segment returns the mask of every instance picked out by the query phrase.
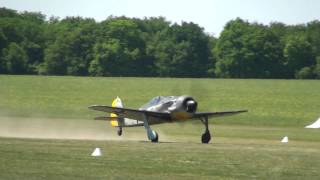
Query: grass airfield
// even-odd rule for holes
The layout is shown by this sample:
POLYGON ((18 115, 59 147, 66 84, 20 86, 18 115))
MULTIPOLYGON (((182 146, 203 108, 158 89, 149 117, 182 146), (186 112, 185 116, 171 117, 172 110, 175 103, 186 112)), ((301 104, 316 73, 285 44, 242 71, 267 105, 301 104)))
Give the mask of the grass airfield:
POLYGON ((317 119, 320 114, 320 81, 276 80, 233 80, 142 78, 103 78, 24 76, 0 76, 0 179, 191 179, 318 179, 320 164, 320 129, 308 129, 302 128, 317 119), (93 104, 110 104, 113 98, 118 95, 122 98, 126 107, 137 108, 155 95, 180 95, 189 94, 197 99, 200 111, 239 109, 248 109, 250 113, 224 118, 211 119, 210 126, 213 138, 209 145, 200 144, 200 137, 204 129, 200 122, 193 121, 152 126, 160 135, 160 144, 148 143, 145 131, 142 127, 124 129, 124 137, 118 137, 115 130, 104 122, 91 120, 93 117, 102 113, 87 110, 87 106, 93 104), (100 147, 103 153, 103 157, 90 157, 91 153, 95 147, 100 147), (281 137, 288 135, 289 144, 280 143, 281 137))
POLYGON ((319 143, 301 142, 294 142, 287 144, 279 144, 279 142, 263 140, 229 139, 217 137, 212 144, 205 145, 195 142, 177 142, 173 143, 165 142, 154 144, 144 141, 96 141, 74 140, 51 140, 29 139, 1 139, 0 144, 1 162, 0 173, 0 179, 151 179, 270 179, 318 179, 319 175, 318 171, 320 162, 319 147, 319 143), (90 157, 90 153, 94 147, 98 147, 102 148, 103 156, 99 157, 90 157))

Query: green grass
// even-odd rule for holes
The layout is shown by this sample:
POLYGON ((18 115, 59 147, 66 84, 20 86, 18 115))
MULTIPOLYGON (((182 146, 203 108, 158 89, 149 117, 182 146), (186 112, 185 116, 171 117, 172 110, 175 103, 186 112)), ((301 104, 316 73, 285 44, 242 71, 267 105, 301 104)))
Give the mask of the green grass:
POLYGON ((244 80, 222 79, 181 79, 159 78, 100 78, 78 77, 14 76, 1 75, 0 80, 0 179, 318 179, 320 164, 320 131, 316 129, 305 129, 304 126, 316 120, 320 114, 320 81, 280 80, 244 80), (123 137, 117 137, 115 129, 100 121, 93 121, 92 117, 102 114, 86 109, 90 104, 109 104, 117 96, 121 97, 126 107, 137 108, 154 96, 161 95, 191 95, 198 100, 200 111, 243 109, 248 109, 250 113, 224 118, 211 119, 210 128, 214 137, 210 145, 200 144, 200 136, 204 129, 202 124, 197 121, 157 125, 152 127, 159 133, 161 143, 155 144, 147 142, 146 132, 142 127, 125 129, 123 137), (90 154, 95 147, 100 147, 104 153, 102 157, 91 157, 90 154), (286 144, 280 143, 281 138, 287 135, 290 143, 286 144))
POLYGON ((320 108, 320 81, 283 80, 243 80, 221 79, 181 79, 159 78, 102 78, 80 77, 14 76, 0 76, 0 115, 4 116, 27 117, 91 119, 96 113, 87 109, 87 106, 94 104, 110 104, 113 99, 117 96, 121 97, 127 107, 136 108, 147 102, 151 98, 158 95, 180 95, 187 94, 195 97, 199 104, 199 110, 206 111, 213 111, 235 109, 248 109, 250 112, 244 115, 234 116, 229 118, 217 119, 216 123, 223 124, 266 125, 289 126, 301 127, 315 120, 320 114, 319 110, 320 108))
POLYGON ((303 143, 281 144, 267 141, 259 142, 249 142, 245 140, 227 141, 224 139, 217 139, 213 144, 205 145, 197 143, 163 143, 155 144, 146 142, 104 141, 76 141, 66 140, 0 139, 0 154, 5 155, 0 158, 0 179, 318 179, 319 175, 319 167, 320 161, 319 144, 303 143), (103 157, 91 157, 90 154, 94 147, 100 147, 103 153, 103 157))

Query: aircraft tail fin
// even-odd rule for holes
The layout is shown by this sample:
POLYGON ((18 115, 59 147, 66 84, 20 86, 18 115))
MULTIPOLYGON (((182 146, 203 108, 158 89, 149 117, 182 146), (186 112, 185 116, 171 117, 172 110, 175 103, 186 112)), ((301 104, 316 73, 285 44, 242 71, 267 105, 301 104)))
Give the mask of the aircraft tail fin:
MULTIPOLYGON (((111 112, 110 117, 115 119, 110 121, 111 126, 115 127, 119 127, 119 123, 120 124, 118 120, 120 120, 116 117, 118 117, 117 114, 113 113, 112 114, 111 112)), ((122 108, 123 106, 122 100, 117 96, 113 101, 112 103, 112 107, 117 107, 122 108)))

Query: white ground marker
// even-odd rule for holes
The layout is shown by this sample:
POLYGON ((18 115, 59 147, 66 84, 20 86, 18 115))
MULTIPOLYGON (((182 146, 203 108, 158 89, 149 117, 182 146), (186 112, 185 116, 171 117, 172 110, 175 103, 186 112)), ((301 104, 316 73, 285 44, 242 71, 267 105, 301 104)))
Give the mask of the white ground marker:
POLYGON ((284 138, 280 141, 283 143, 288 143, 289 141, 288 136, 287 136, 283 137, 284 138))
POLYGON ((311 124, 305 127, 306 128, 320 128, 320 117, 318 120, 311 124))
POLYGON ((102 156, 101 149, 99 148, 95 148, 91 155, 92 156, 102 156))

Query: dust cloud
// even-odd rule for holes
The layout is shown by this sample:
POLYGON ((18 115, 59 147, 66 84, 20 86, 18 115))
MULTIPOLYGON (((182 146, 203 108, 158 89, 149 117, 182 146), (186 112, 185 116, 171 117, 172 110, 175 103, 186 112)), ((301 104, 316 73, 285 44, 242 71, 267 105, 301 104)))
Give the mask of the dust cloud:
MULTIPOLYGON (((0 117, 0 137, 28 138, 55 139, 75 139, 98 140, 121 140, 146 141, 147 139, 146 133, 143 127, 124 128, 123 136, 117 136, 117 129, 110 126, 109 123, 110 122, 79 119, 61 119, 39 118, 22 118, 4 117, 0 117)), ((166 140, 165 136, 163 136, 162 132, 158 132, 161 140, 166 140)))

